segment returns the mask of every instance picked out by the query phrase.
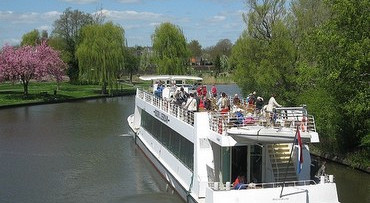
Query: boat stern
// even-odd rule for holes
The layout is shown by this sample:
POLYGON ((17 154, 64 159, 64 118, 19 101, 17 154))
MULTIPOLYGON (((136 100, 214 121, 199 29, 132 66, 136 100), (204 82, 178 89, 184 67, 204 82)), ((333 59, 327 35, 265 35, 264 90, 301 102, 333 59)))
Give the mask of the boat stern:
POLYGON ((337 193, 336 183, 332 182, 333 183, 316 184, 312 185, 294 186, 284 187, 282 192, 282 187, 262 188, 258 186, 251 188, 236 190, 224 190, 216 189, 216 190, 212 187, 207 187, 206 194, 205 203, 222 203, 227 202, 231 203, 238 202, 261 203, 262 202, 266 203, 271 202, 290 202, 294 203, 299 202, 322 203, 339 203, 337 193))

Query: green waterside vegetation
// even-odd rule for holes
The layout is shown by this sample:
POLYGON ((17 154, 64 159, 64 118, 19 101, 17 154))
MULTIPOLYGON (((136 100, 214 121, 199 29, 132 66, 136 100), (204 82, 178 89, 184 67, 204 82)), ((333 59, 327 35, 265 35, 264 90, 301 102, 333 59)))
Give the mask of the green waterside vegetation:
POLYGON ((19 105, 25 104, 40 103, 48 103, 65 101, 79 99, 98 97, 111 96, 127 95, 134 94, 137 87, 142 87, 148 85, 147 83, 138 83, 134 84, 126 83, 119 83, 111 94, 101 94, 101 85, 81 85, 73 84, 66 82, 61 83, 58 90, 55 95, 54 92, 56 89, 56 82, 40 82, 32 81, 29 86, 29 93, 26 97, 23 92, 23 88, 22 84, 16 84, 8 82, 4 83, 0 83, 0 107, 19 105))

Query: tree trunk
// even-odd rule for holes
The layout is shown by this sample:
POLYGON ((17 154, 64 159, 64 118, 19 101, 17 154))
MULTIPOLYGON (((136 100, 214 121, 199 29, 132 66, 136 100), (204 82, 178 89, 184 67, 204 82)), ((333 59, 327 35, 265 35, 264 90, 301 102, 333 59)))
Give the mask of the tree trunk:
POLYGON ((101 94, 107 94, 107 83, 105 82, 103 82, 101 94))
POLYGON ((22 80, 24 90, 24 94, 27 98, 28 94, 28 81, 22 80))
POLYGON ((133 73, 131 70, 130 75, 130 83, 132 83, 132 79, 133 73))

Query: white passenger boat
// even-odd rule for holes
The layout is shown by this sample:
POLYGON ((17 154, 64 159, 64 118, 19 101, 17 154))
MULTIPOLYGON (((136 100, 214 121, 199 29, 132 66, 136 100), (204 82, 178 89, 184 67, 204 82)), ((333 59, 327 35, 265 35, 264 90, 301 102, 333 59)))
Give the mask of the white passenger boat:
MULTIPOLYGON (((316 182, 311 175, 311 159, 307 143, 319 142, 313 117, 307 113, 304 107, 279 108, 277 112, 273 125, 262 119, 256 117, 254 122, 235 122, 236 118, 230 113, 224 114, 212 112, 190 112, 171 102, 167 98, 174 93, 164 94, 159 97, 154 95, 155 87, 149 91, 137 89, 134 114, 128 117, 128 122, 135 135, 135 141, 149 159, 168 182, 187 202, 209 203, 240 202, 305 202, 316 203, 320 202, 337 203, 338 199, 336 185, 332 175, 322 175, 316 182), (298 128, 303 142, 300 159, 304 162, 298 162, 298 145, 294 144, 298 128), (231 183, 239 176, 245 177, 245 182, 236 187, 231 183)), ((202 80, 189 76, 170 76, 146 76, 141 79, 157 81, 161 80, 166 84, 184 84, 191 80, 202 80)))

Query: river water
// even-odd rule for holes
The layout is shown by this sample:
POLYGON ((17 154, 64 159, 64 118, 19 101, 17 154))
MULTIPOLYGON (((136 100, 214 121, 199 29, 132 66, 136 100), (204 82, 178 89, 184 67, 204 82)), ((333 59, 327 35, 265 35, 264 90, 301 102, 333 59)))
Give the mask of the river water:
MULTIPOLYGON (((12 108, 0 110, 0 202, 135 202, 146 203, 159 202, 170 203, 183 202, 180 197, 169 188, 164 180, 154 168, 137 146, 133 142, 126 119, 134 110, 134 96, 128 96, 64 103, 12 108)), ((370 202, 370 175, 337 164, 327 163, 327 172, 335 174, 340 201, 344 203, 348 202, 370 202)))

